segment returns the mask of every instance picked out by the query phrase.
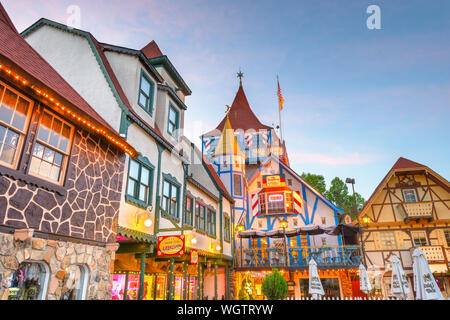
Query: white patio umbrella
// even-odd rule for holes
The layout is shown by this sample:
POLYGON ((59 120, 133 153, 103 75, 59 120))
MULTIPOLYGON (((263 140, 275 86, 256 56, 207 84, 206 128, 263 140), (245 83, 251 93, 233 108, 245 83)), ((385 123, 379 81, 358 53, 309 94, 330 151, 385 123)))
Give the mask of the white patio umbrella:
POLYGON ((368 277, 367 272, 363 264, 360 264, 359 268, 360 272, 359 271, 360 285, 360 290, 366 294, 368 294, 370 291, 371 293, 372 287, 370 281, 368 277))
POLYGON ((321 296, 325 295, 321 281, 319 277, 317 268, 317 264, 313 258, 312 257, 309 263, 309 294, 311 294, 313 298, 314 299, 318 299, 319 294, 321 296))
POLYGON ((414 283, 414 288, 416 292, 416 300, 444 300, 441 292, 429 267, 428 263, 423 252, 419 248, 415 248, 413 255, 414 263, 413 261, 414 283))
POLYGON ((405 299, 410 292, 410 287, 409 289, 408 281, 406 277, 403 269, 401 265, 401 262, 397 256, 394 253, 391 257, 392 272, 391 281, 391 294, 400 299, 405 299))

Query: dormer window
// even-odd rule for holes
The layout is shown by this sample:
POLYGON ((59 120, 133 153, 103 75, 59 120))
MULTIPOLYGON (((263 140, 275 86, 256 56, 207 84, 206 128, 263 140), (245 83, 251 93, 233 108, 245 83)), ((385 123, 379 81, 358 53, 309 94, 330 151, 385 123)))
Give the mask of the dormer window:
POLYGON ((168 119, 168 132, 171 136, 176 137, 176 132, 179 128, 179 113, 177 109, 172 105, 170 104, 169 108, 168 119))
POLYGON ((139 91, 138 104, 151 115, 152 115, 153 109, 153 102, 154 84, 146 74, 143 70, 141 73, 140 87, 139 91))

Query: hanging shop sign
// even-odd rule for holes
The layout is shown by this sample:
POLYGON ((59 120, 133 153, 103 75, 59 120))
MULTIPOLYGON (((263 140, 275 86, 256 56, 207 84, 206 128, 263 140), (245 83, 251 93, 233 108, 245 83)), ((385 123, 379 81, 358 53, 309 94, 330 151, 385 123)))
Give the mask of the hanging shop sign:
POLYGON ((157 256, 180 256, 184 255, 185 249, 185 235, 173 235, 171 236, 159 236, 158 239, 157 252, 157 256))
POLYGON ((193 265, 197 265, 198 263, 199 256, 198 254, 198 250, 192 249, 191 248, 190 255, 190 263, 193 265))

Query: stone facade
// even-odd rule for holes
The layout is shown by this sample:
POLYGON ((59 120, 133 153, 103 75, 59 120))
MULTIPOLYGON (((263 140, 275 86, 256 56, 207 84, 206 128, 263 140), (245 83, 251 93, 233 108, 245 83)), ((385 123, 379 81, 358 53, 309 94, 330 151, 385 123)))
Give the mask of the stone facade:
POLYGON ((111 297, 110 285, 111 281, 116 247, 108 245, 106 247, 102 247, 63 241, 48 240, 34 237, 23 241, 11 234, 4 234, 0 233, 0 300, 6 300, 8 297, 8 289, 11 283, 12 276, 22 262, 26 261, 39 262, 47 264, 49 268, 49 279, 47 293, 45 299, 52 300, 59 300, 62 294, 65 290, 65 277, 67 268, 73 265, 82 265, 86 266, 88 270, 87 289, 86 298, 89 300, 109 300, 111 297))
POLYGON ((56 191, 52 189, 51 183, 34 184, 24 179, 17 179, 12 175, 0 175, 0 225, 4 225, 22 229, 29 228, 46 233, 50 233, 103 242, 114 242, 116 235, 116 227, 119 210, 124 167, 125 156, 122 152, 99 137, 77 128, 74 135, 73 145, 64 185, 56 191))

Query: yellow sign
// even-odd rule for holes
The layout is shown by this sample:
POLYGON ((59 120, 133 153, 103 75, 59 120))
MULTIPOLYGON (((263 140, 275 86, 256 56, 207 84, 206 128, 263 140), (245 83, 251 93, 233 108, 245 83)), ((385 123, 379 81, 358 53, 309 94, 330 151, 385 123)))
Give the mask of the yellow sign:
POLYGON ((267 176, 266 179, 266 186, 269 187, 275 187, 280 186, 281 181, 280 180, 280 176, 278 175, 274 175, 272 176, 267 176))
POLYGON ((162 236, 158 237, 158 245, 157 256, 177 256, 184 255, 185 247, 185 239, 184 235, 179 235, 175 236, 162 236))

